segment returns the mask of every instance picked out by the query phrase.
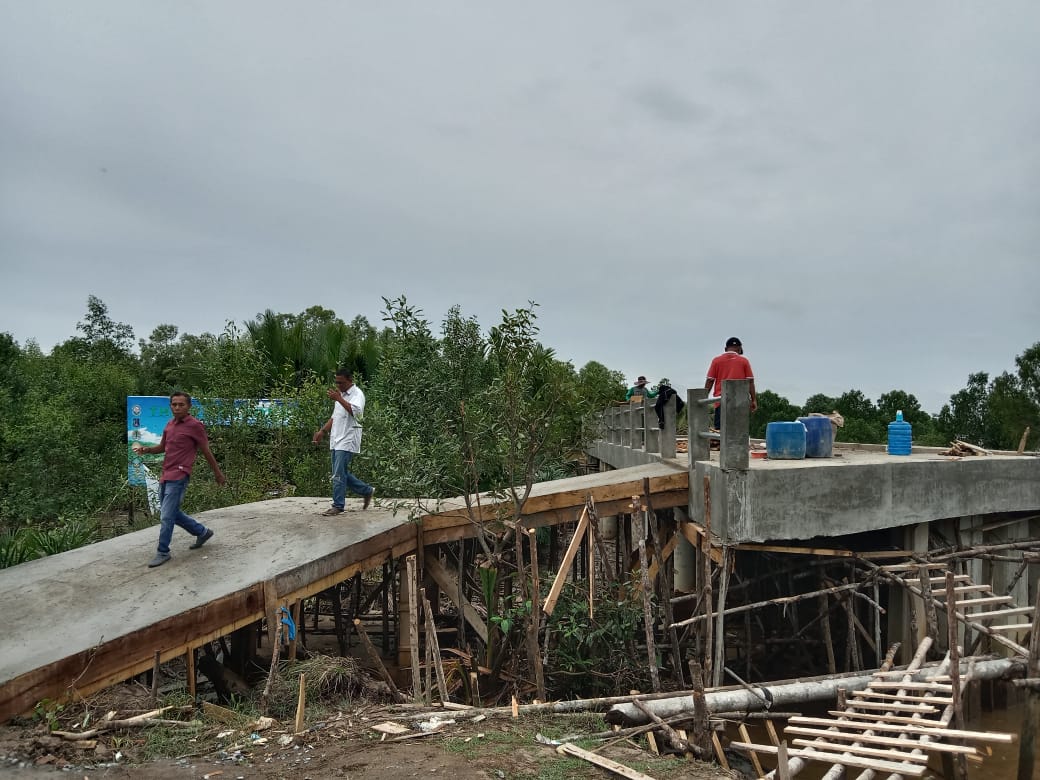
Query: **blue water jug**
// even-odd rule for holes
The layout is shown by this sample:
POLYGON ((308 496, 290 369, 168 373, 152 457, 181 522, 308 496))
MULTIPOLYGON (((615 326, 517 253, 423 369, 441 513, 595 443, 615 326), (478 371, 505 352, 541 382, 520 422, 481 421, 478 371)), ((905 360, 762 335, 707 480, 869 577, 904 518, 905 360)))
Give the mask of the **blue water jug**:
POLYGON ((796 418, 806 427, 806 443, 805 458, 828 458, 832 456, 833 430, 830 418, 823 416, 807 416, 796 418))
POLYGON ((902 410, 896 412, 896 420, 888 424, 888 441, 887 450, 888 454, 905 456, 911 454, 912 438, 912 427, 908 422, 904 421, 902 410))
POLYGON ((766 427, 766 436, 767 458, 772 459, 803 459, 806 454, 806 427, 800 422, 769 422, 766 427))

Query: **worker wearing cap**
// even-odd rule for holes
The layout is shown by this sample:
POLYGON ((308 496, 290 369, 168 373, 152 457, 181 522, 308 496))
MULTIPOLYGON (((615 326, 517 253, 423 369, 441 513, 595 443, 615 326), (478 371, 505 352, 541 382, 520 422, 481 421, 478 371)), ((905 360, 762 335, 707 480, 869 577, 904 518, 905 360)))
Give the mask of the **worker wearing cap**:
POLYGON ((646 387, 647 383, 646 377, 641 375, 637 379, 635 385, 629 388, 626 395, 626 401, 630 401, 634 395, 640 395, 649 398, 656 398, 657 392, 646 387))
MULTIPOLYGON (((750 379, 750 408, 753 413, 757 408, 757 397, 752 369, 748 360, 744 357, 741 340, 735 337, 730 337, 725 344, 725 351, 713 359, 708 370, 705 386, 705 390, 713 390, 712 395, 718 398, 722 393, 722 383, 727 380, 750 379)), ((714 425, 715 429, 720 429, 720 405, 716 404, 714 410, 714 425)))

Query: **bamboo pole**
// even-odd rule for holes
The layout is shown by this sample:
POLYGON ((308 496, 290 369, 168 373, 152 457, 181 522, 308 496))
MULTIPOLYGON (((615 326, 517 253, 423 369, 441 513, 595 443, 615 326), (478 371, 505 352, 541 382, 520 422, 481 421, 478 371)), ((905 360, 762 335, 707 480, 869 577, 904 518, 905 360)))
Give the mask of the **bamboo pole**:
POLYGON ((712 579, 711 564, 711 545, 710 541, 711 529, 711 484, 709 476, 703 478, 705 524, 702 539, 702 569, 705 616, 705 634, 703 655, 704 659, 704 674, 707 679, 713 679, 713 659, 714 639, 712 579))
POLYGON ((422 682, 419 665, 420 663, 418 633, 418 612, 419 606, 417 602, 416 562, 415 555, 406 557, 406 595, 409 607, 408 620, 410 659, 410 664, 413 690, 412 695, 415 701, 422 701, 422 682))
POLYGON ((654 619, 652 609, 651 594, 649 578, 645 539, 641 537, 638 541, 642 587, 642 595, 644 622, 644 626, 649 664, 649 669, 653 690, 657 692, 661 691, 659 672, 656 659, 656 650, 654 638, 654 619))
POLYGON ((157 650, 154 654, 150 694, 152 703, 157 706, 158 702, 158 692, 160 672, 161 652, 157 650))
POLYGON ((442 703, 446 704, 450 702, 450 698, 445 677, 437 635, 437 631, 431 606, 424 588, 421 592, 426 622, 427 642, 428 653, 432 654, 433 666, 436 673, 436 680, 442 703))
POLYGON ((294 733, 299 734, 304 730, 305 718, 306 694, 305 673, 301 673, 299 676, 298 700, 294 723, 294 733))
POLYGON ((918 567, 918 579, 923 597, 923 605, 927 635, 932 637, 937 640, 939 638, 938 627, 938 621, 936 605, 932 592, 931 583, 931 575, 928 566, 923 564, 918 567))
POLYGON ((713 685, 718 686, 722 685, 725 660, 725 606, 734 552, 730 547, 724 547, 722 565, 721 563, 716 619, 716 625, 714 631, 715 641, 714 654, 715 658, 712 667, 713 685))
POLYGON ((528 632, 528 649, 529 659, 534 671, 537 697, 544 702, 547 698, 544 674, 538 639, 541 617, 539 566, 536 529, 528 529, 526 534, 529 542, 531 574, 531 599, 532 605, 529 617, 528 632))
POLYGON ((273 613, 269 614, 268 619, 273 619, 276 623, 273 642, 272 643, 272 656, 268 676, 259 703, 259 708, 262 715, 267 715, 269 708, 269 699, 275 677, 276 677, 281 645, 282 629, 282 625, 277 609, 273 613))
POLYGON ((831 634, 829 598, 826 594, 821 594, 817 597, 819 600, 819 604, 821 628, 821 632, 826 652, 828 672, 834 675, 837 671, 836 661, 831 634))
MULTIPOLYGON (((1032 780, 1035 774, 1037 748, 1040 732, 1040 692, 1033 688, 1027 688, 1025 695, 1025 711, 1020 732, 1020 745, 1016 780, 1032 780)), ((1028 659, 1027 678, 1040 678, 1040 588, 1037 588, 1037 599, 1032 618, 1032 628, 1028 659)))
MULTIPOLYGON (((956 728, 962 731, 964 727, 961 697, 960 661, 958 641, 958 624, 956 618, 956 609, 955 574, 951 571, 947 571, 945 575, 946 581, 946 612, 948 635, 948 650, 950 666, 950 678, 953 719, 956 728)), ((953 780, 965 780, 967 773, 966 759, 962 754, 949 757, 953 770, 953 780)))

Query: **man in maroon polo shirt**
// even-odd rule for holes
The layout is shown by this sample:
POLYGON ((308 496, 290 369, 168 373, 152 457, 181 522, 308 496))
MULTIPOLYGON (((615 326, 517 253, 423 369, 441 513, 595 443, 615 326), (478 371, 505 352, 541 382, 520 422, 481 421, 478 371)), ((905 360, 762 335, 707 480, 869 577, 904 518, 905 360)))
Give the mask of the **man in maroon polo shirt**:
POLYGON ((180 526, 196 537, 190 549, 200 549, 215 533, 181 510, 182 502, 198 452, 202 452, 219 486, 227 482, 209 446, 207 434, 202 423, 190 413, 191 399, 187 393, 176 392, 170 395, 172 418, 165 427, 159 444, 146 447, 135 442, 133 449, 136 454, 165 452, 162 468, 159 496, 160 504, 160 533, 156 556, 148 563, 148 567, 158 567, 171 559, 170 547, 174 526, 180 526))

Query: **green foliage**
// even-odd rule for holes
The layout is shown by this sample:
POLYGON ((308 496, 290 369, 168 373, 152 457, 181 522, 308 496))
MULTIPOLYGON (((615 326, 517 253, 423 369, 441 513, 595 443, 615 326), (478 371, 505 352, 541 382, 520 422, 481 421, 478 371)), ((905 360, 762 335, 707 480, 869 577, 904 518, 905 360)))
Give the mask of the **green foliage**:
POLYGON ((555 644, 551 652, 553 661, 550 681, 554 698, 584 697, 617 694, 633 689, 643 689, 649 680, 645 664, 633 664, 627 652, 620 651, 630 644, 633 638, 641 634, 643 617, 641 603, 628 583, 616 584, 601 591, 605 596, 596 600, 592 619, 589 615, 587 583, 567 581, 546 628, 553 636, 555 644))
POLYGON ((55 554, 78 548, 91 543, 97 540, 98 531, 96 523, 89 519, 74 518, 59 520, 59 524, 50 528, 33 528, 28 530, 28 543, 38 557, 55 554))
POLYGON ((765 438, 766 428, 769 422, 784 421, 793 421, 802 414, 801 408, 792 404, 788 400, 769 390, 763 390, 757 394, 757 410, 751 415, 750 424, 750 436, 754 438, 765 438))

